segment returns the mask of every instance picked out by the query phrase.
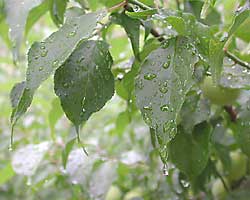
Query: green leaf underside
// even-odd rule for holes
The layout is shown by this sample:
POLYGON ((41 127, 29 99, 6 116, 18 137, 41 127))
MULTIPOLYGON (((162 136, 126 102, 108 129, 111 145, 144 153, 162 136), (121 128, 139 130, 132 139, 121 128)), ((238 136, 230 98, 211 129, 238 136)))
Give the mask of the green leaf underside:
POLYGON ((22 0, 24 1, 16 0, 7 0, 6 3, 7 22, 9 25, 10 30, 9 34, 12 42, 13 44, 13 55, 14 61, 18 61, 17 60, 19 56, 19 50, 22 40, 26 22, 29 12, 35 7, 42 3, 42 0, 22 0))
POLYGON ((82 122, 87 120, 91 115, 93 113, 99 111, 114 94, 114 79, 111 72, 111 68, 113 61, 108 49, 108 45, 101 41, 85 41, 77 47, 77 48, 62 66, 58 69, 56 71, 54 79, 55 87, 55 92, 61 101, 61 104, 66 115, 76 126, 79 126, 82 122))
POLYGON ((194 82, 193 77, 194 64, 199 60, 194 52, 194 48, 189 39, 182 37, 178 37, 169 41, 169 46, 166 48, 160 48, 152 52, 145 60, 141 67, 141 71, 136 80, 136 100, 138 108, 141 110, 144 120, 150 127, 156 130, 157 139, 161 147, 168 143, 175 136, 177 129, 177 117, 185 100, 185 96, 192 86, 194 82))
POLYGON ((105 13, 104 11, 99 11, 101 12, 91 13, 77 17, 68 19, 64 25, 56 32, 52 34, 42 42, 35 42, 31 47, 28 53, 28 67, 26 75, 26 80, 25 87, 22 91, 18 92, 19 95, 15 96, 15 102, 18 102, 13 108, 11 119, 13 125, 25 112, 26 112, 32 101, 34 94, 36 90, 41 84, 44 81, 52 74, 53 74, 56 69, 61 66, 74 50, 77 45, 80 41, 85 40, 92 36, 92 34, 96 26, 97 21, 103 17, 105 13))
POLYGON ((209 144, 211 133, 211 126, 205 122, 200 124, 195 127, 193 133, 191 134, 186 133, 183 129, 179 129, 177 134, 175 138, 171 142, 169 148, 169 152, 171 161, 183 172, 190 178, 192 179, 200 174, 205 167, 208 161, 209 155, 209 144))
POLYGON ((118 24, 122 26, 125 30, 127 34, 130 39, 132 46, 133 51, 135 56, 138 57, 139 55, 139 48, 140 30, 140 21, 137 19, 135 19, 131 18, 124 13, 118 14, 119 13, 114 13, 112 16, 112 18, 113 22, 118 24))

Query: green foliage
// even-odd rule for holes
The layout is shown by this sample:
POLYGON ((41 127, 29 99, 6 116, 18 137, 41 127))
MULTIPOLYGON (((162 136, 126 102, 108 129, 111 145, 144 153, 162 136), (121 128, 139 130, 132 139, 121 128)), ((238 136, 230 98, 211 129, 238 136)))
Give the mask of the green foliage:
POLYGON ((250 48, 249 41, 250 0, 182 0, 157 1, 149 0, 32 0, 0 0, 0 38, 2 45, 0 51, 0 101, 3 106, 0 115, 0 168, 0 199, 88 199, 92 200, 111 199, 123 200, 142 199, 184 199, 249 199, 250 172, 249 168, 250 148, 249 130, 250 126, 250 84, 250 48), (11 153, 6 151, 9 139, 11 153), (12 109, 11 124, 7 121, 12 109))

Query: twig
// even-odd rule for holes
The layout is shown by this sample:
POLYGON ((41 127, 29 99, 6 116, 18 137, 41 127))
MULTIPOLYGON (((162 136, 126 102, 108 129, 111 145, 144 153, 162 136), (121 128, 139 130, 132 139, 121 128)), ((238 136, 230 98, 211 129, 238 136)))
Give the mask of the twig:
POLYGON ((250 64, 247 62, 243 61, 239 58, 230 52, 226 50, 228 49, 224 49, 225 55, 229 58, 231 59, 236 63, 250 70, 250 64))
POLYGON ((236 122, 237 118, 237 113, 235 109, 231 106, 227 105, 228 106, 224 106, 225 111, 229 114, 230 117, 232 122, 236 122))

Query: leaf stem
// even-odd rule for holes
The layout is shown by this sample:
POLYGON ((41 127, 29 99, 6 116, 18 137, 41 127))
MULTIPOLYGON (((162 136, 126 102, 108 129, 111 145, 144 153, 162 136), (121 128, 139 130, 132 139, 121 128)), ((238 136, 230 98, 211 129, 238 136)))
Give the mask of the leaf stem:
POLYGON ((128 4, 129 3, 139 6, 140 8, 145 10, 152 9, 152 8, 144 4, 137 0, 128 0, 128 4))
POLYGON ((236 63, 250 70, 250 64, 249 63, 242 60, 235 55, 225 49, 224 48, 225 55, 229 58, 231 59, 236 63))
POLYGON ((177 9, 180 10, 180 1, 178 0, 176 0, 177 9))

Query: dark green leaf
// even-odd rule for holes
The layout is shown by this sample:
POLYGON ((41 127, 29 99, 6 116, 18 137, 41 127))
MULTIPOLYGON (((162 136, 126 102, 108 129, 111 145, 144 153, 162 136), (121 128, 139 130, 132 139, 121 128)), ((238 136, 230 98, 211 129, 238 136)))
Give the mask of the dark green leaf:
POLYGON ((157 9, 151 9, 149 10, 145 10, 138 12, 132 12, 126 11, 125 14, 132 18, 139 19, 144 19, 144 20, 148 18, 148 17, 153 15, 157 13, 157 9))
POLYGON ((182 106, 185 100, 186 95, 194 83, 193 78, 194 65, 198 60, 197 56, 193 53, 194 49, 190 40, 180 37, 169 41, 168 45, 164 48, 160 48, 152 52, 145 60, 141 67, 141 71, 136 81, 136 98, 137 104, 141 111, 145 122, 152 128, 156 129, 158 141, 163 146, 172 139, 173 139, 176 133, 177 121, 176 121, 182 106))
POLYGON ((76 126, 79 126, 82 122, 87 120, 91 115, 91 114, 100 110, 113 95, 114 91, 114 79, 111 72, 112 58, 110 54, 106 43, 99 41, 85 41, 76 48, 76 49, 63 65, 59 68, 56 71, 54 79, 55 87, 55 92, 59 97, 61 101, 61 104, 66 115, 76 126))
POLYGON ((50 5, 49 3, 51 17, 54 23, 58 26, 64 23, 64 15, 67 5, 68 0, 50 0, 50 5))
POLYGON ((173 163, 183 172, 191 179, 197 177, 203 170, 206 166, 208 161, 209 155, 209 144, 211 132, 211 128, 208 123, 204 122, 196 126, 193 131, 192 135, 185 133, 183 129, 179 129, 178 133, 174 139, 170 142, 169 149, 170 158, 173 163))
POLYGON ((137 19, 135 19, 131 18, 124 13, 118 14, 120 13, 114 13, 112 16, 112 18, 113 22, 118 24, 122 26, 125 30, 129 38, 130 38, 133 50, 135 56, 138 57, 139 55, 139 49, 140 31, 140 21, 137 19))
POLYGON ((77 17, 68 19, 64 25, 56 32, 51 35, 42 42, 35 42, 30 49, 28 55, 28 67, 26 75, 26 87, 22 92, 18 92, 20 96, 15 96, 15 101, 19 103, 13 108, 11 120, 13 124, 26 112, 32 101, 34 94, 36 90, 41 84, 44 81, 59 67, 61 66, 74 50, 77 45, 79 41, 88 39, 92 34, 96 26, 97 21, 103 17, 104 13, 103 11, 101 12, 91 13, 77 17))

